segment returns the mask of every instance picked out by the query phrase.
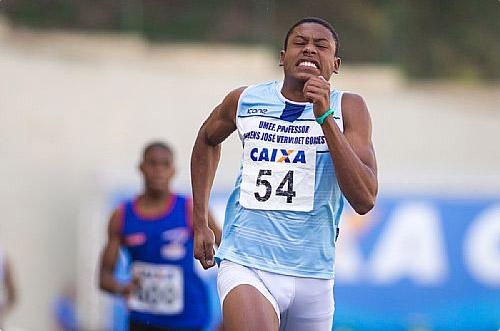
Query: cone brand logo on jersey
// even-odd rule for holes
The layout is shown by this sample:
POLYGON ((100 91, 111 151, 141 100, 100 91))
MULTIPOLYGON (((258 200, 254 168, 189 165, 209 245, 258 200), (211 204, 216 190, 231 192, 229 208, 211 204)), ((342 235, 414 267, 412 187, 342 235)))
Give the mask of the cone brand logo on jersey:
POLYGON ((268 109, 264 108, 250 108, 247 110, 247 114, 256 114, 260 113, 263 114, 267 113, 268 109))
POLYGON ((282 163, 306 163, 305 151, 301 150, 294 150, 280 149, 272 148, 274 149, 263 148, 259 150, 259 147, 254 147, 250 152, 250 158, 254 161, 262 161, 282 163))

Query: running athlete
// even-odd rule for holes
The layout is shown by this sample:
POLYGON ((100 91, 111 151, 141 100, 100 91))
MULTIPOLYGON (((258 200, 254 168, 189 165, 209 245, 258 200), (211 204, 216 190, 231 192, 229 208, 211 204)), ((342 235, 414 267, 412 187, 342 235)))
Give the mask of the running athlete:
POLYGON ((216 107, 200 129, 193 149, 191 166, 194 206, 195 256, 206 269, 214 265, 214 235, 208 225, 208 201, 220 154, 220 144, 236 129, 243 144, 242 164, 234 189, 228 201, 221 245, 215 258, 219 265, 218 288, 223 308, 223 325, 225 331, 264 330, 297 330, 320 331, 331 330, 334 310, 333 291, 335 245, 344 196, 357 213, 364 214, 373 208, 378 188, 376 161, 371 139, 371 120, 365 102, 359 95, 331 89, 329 81, 332 75, 338 73, 341 61, 338 55, 339 43, 337 34, 329 22, 316 18, 305 18, 293 25, 287 33, 283 49, 280 54, 280 64, 284 69, 284 79, 235 89, 216 107))
POLYGON ((11 265, 4 252, 0 248, 0 331, 3 326, 3 319, 7 312, 14 306, 16 299, 16 293, 13 276, 12 274, 11 265))
MULTIPOLYGON (((207 289, 195 271, 193 255, 193 234, 191 222, 192 204, 189 199, 172 193, 170 189, 170 182, 174 174, 174 158, 171 148, 163 142, 154 142, 145 147, 140 168, 144 181, 144 193, 133 200, 124 202, 111 216, 108 229, 108 239, 102 255, 100 267, 100 287, 107 292, 120 295, 127 299, 130 312, 129 324, 132 331, 201 330, 209 321, 209 301, 207 289), (114 268, 117 261, 120 246, 125 247, 130 253, 133 279, 130 283, 122 285, 114 279, 114 268)), ((211 231, 215 232, 216 242, 220 242, 220 231, 213 219, 209 216, 209 224, 211 231)))

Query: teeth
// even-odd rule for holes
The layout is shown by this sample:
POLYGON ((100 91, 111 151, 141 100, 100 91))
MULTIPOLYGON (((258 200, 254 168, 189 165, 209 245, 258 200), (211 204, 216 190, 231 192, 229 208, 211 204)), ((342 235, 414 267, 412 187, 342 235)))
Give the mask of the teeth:
POLYGON ((302 66, 313 67, 317 69, 317 68, 316 64, 313 63, 308 61, 304 61, 300 63, 299 66, 302 66))

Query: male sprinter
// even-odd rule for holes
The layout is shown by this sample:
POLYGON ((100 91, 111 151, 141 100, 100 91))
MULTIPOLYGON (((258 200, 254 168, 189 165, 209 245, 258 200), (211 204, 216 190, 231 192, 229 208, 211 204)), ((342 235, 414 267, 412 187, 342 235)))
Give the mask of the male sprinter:
POLYGON ((16 291, 14 283, 14 279, 12 274, 12 270, 11 264, 5 253, 0 249, 0 331, 3 326, 3 319, 7 312, 14 306, 16 299, 16 291))
MULTIPOLYGON (((154 142, 145 147, 140 169, 144 179, 144 193, 133 200, 125 202, 113 214, 109 222, 108 239, 102 255, 100 267, 100 288, 108 292, 124 296, 128 301, 130 312, 130 331, 202 330, 209 321, 209 300, 206 288, 195 272, 193 254, 193 234, 191 222, 192 204, 187 198, 171 193, 170 182, 174 174, 174 157, 171 148, 163 142, 154 142), (120 245, 124 246, 131 255, 133 281, 125 285, 120 285, 115 279, 113 274, 118 255, 120 245)), ((220 243, 220 230, 209 216, 209 228, 215 232, 216 242, 220 243)))
POLYGON ((191 163, 194 207, 195 256, 206 269, 214 264, 213 244, 214 236, 208 225, 208 200, 220 154, 220 144, 236 129, 243 142, 243 155, 241 171, 228 202, 222 240, 216 258, 219 264, 218 288, 223 306, 223 323, 225 331, 264 330, 296 330, 319 331, 331 330, 334 310, 333 291, 335 244, 344 196, 358 214, 366 214, 374 205, 378 187, 375 155, 371 139, 371 120, 365 103, 359 95, 330 89, 329 81, 333 73, 338 73, 341 61, 338 55, 339 42, 336 32, 328 22, 317 18, 305 18, 293 25, 288 32, 280 56, 280 63, 284 68, 284 81, 264 83, 234 90, 213 111, 200 130, 194 146, 191 163))

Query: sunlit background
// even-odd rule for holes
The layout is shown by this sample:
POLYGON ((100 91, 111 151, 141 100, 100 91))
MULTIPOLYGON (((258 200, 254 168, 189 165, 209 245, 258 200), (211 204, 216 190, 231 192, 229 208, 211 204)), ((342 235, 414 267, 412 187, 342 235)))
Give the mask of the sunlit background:
MULTIPOLYGON (((288 27, 303 16, 319 16, 331 22, 340 35, 341 74, 332 78, 334 88, 356 92, 366 99, 373 121, 373 136, 379 167, 380 197, 374 210, 365 217, 355 216, 348 207, 342 220, 337 259, 335 330, 499 330, 500 321, 500 2, 495 0, 418 1, 402 0, 303 1, 295 0, 251 1, 153 0, 0 0, 0 247, 11 260, 19 297, 14 310, 6 316, 5 331, 58 331, 59 304, 64 299, 74 302, 81 330, 124 330, 124 309, 120 302, 97 289, 97 260, 104 241, 108 216, 119 201, 142 190, 137 166, 143 145, 154 139, 165 139, 175 148, 177 173, 173 186, 179 193, 190 194, 189 160, 196 133, 205 118, 230 90, 245 85, 283 78, 277 59, 288 27)), ((241 156, 241 145, 234 134, 225 144, 214 188, 212 209, 222 224, 225 200, 235 180, 241 156)), ((220 317, 215 296, 212 313, 215 324, 220 317)), ((214 283, 214 271, 203 274, 209 285, 214 283)))

